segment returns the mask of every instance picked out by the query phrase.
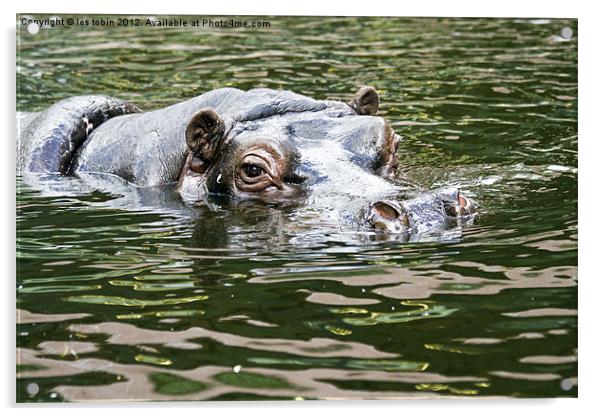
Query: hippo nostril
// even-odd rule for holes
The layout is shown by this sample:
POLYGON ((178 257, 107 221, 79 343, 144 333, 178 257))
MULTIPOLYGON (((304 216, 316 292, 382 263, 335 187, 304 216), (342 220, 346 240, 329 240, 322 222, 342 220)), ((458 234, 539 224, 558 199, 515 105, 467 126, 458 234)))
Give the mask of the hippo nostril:
POLYGON ((475 209, 473 202, 468 198, 463 196, 458 190, 453 198, 444 198, 443 202, 446 214, 453 217, 458 217, 470 215, 474 213, 475 209))
POLYGON ((385 200, 376 202, 369 207, 367 222, 373 229, 387 231, 394 233, 402 233, 406 231, 409 225, 409 220, 407 215, 401 205, 395 201, 386 201, 385 200))
POLYGON ((389 220, 393 220, 398 218, 402 214, 401 207, 397 203, 390 201, 378 201, 372 205, 371 209, 374 214, 377 214, 384 219, 389 220))
POLYGON ((377 220, 371 222, 372 227, 377 230, 388 231, 389 229, 388 225, 386 222, 377 220))

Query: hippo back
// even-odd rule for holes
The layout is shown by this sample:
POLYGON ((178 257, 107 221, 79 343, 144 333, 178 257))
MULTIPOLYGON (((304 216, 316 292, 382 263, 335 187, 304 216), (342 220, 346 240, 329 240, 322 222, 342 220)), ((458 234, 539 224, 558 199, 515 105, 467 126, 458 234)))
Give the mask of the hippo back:
POLYGON ((44 111, 36 113, 19 113, 17 117, 17 172, 44 172, 67 173, 74 154, 94 129, 111 118, 121 115, 140 111, 137 107, 124 101, 106 96, 90 95, 69 98, 56 103, 44 111))

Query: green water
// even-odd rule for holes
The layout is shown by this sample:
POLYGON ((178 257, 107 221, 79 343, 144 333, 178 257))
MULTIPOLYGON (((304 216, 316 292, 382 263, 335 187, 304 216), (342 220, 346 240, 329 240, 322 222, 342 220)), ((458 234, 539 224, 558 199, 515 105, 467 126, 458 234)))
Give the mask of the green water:
POLYGON ((451 185, 462 187, 482 206, 476 222, 451 241, 414 243, 361 241, 335 235, 309 235, 281 226, 294 213, 274 207, 213 204, 190 213, 175 201, 157 206, 128 199, 127 192, 94 190, 75 178, 55 180, 41 188, 17 177, 17 401, 305 399, 462 396, 554 397, 577 396, 577 26, 576 20, 264 17, 272 26, 263 29, 167 28, 43 28, 34 36, 18 25, 17 110, 36 111, 69 96, 100 92, 128 100, 149 111, 225 86, 287 89, 320 99, 349 99, 360 85, 374 85, 381 94, 381 113, 405 139, 399 147, 400 176, 428 189, 451 185), (573 29, 570 40, 559 36, 564 27, 573 29))

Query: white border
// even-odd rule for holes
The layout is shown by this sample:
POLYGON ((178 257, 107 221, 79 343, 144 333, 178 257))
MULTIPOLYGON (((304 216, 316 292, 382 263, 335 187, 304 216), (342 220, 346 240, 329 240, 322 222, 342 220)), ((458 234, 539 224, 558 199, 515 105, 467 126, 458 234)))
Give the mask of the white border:
POLYGON ((297 2, 233 0, 206 3, 176 0, 114 0, 70 2, 66 0, 20 0, 2 2, 2 55, 4 63, 1 67, 3 88, 2 112, 3 174, 0 184, 3 197, 2 212, 2 257, 4 288, 4 308, 2 354, 1 403, 9 413, 38 414, 105 414, 108 409, 115 407, 125 411, 140 409, 149 415, 160 415, 169 408, 180 414, 195 414, 208 411, 212 414, 236 411, 251 415, 319 413, 343 412, 347 415, 362 415, 373 409, 380 412, 441 413, 448 415, 504 415, 519 411, 542 412, 547 415, 592 414, 601 395, 596 388, 602 386, 599 348, 600 326, 596 295, 601 288, 597 262, 602 244, 600 201, 600 158, 602 154, 599 140, 601 83, 602 69, 600 63, 602 17, 592 2, 561 1, 529 2, 523 0, 486 1, 428 0, 389 2, 374 0, 367 2, 308 0, 297 2), (154 403, 54 406, 15 405, 15 254, 14 167, 15 55, 15 14, 25 13, 149 14, 231 15, 358 15, 391 16, 516 17, 567 17, 579 19, 579 274, 579 399, 525 400, 449 400, 427 401, 412 400, 380 402, 371 401, 305 402, 154 403))
POLYGON ((549 0, 544 3, 528 2, 521 0, 508 0, 494 3, 475 0, 438 1, 426 0, 396 4, 390 1, 374 0, 367 2, 356 2, 349 0, 324 1, 320 0, 305 0, 301 2, 230 0, 207 2, 192 2, 179 0, 159 1, 135 0, 122 1, 116 0, 107 0, 100 2, 71 2, 64 0, 57 0, 50 2, 39 0, 22 0, 12 7, 23 13, 39 13, 142 14, 151 13, 155 14, 218 15, 278 15, 385 16, 427 16, 482 17, 509 17, 574 18, 586 15, 584 8, 579 6, 578 2, 569 3, 565 1, 549 0))

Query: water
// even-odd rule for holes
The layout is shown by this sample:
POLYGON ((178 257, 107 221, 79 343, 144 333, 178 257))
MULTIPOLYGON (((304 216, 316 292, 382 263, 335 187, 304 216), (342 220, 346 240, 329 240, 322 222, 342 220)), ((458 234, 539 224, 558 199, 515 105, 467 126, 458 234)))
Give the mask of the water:
POLYGON ((427 190, 450 185, 461 187, 482 205, 476 223, 463 230, 461 238, 415 243, 358 239, 347 229, 325 235, 312 218, 301 218, 299 230, 284 226, 295 209, 215 202, 192 211, 163 189, 140 196, 122 187, 94 189, 95 180, 46 178, 44 187, 30 186, 37 179, 17 178, 17 348, 17 395, 19 401, 301 399, 466 396, 550 397, 577 396, 577 21, 573 20, 352 18, 270 17, 270 29, 43 28, 34 37, 21 28, 17 53, 18 111, 40 110, 60 99, 85 93, 104 93, 129 100, 149 111, 223 86, 288 89, 321 99, 349 99, 360 85, 374 85, 381 94, 381 112, 405 139, 400 146, 400 180, 411 180, 427 190), (570 40, 560 36, 565 27, 573 29, 570 40))

